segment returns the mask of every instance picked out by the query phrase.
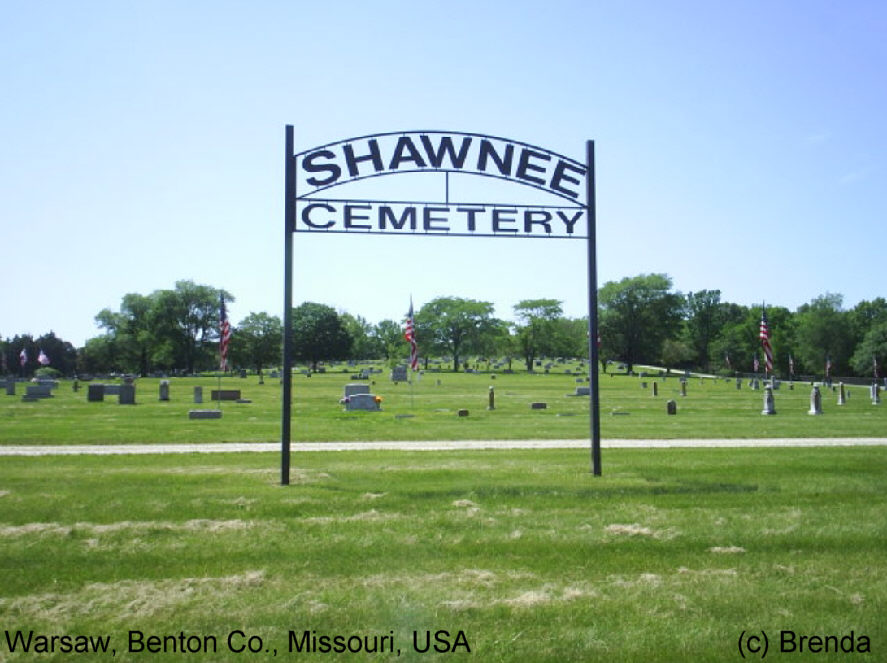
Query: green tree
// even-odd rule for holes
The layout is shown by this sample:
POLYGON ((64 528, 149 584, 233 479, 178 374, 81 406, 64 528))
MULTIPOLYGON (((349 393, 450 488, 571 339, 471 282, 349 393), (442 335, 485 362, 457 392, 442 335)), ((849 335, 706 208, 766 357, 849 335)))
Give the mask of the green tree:
POLYGON ((282 343, 282 324, 279 317, 270 315, 264 312, 251 313, 238 324, 232 331, 230 353, 236 364, 243 366, 250 366, 257 370, 280 363, 282 343))
POLYGON ((293 355, 295 359, 309 362, 312 370, 316 370, 319 361, 347 359, 351 354, 352 339, 339 315, 332 307, 320 303, 306 302, 292 310, 293 330, 293 355))
POLYGON ((710 370, 711 362, 711 345, 720 329, 721 325, 721 292, 717 290, 704 290, 697 292, 691 292, 686 295, 686 308, 687 312, 686 329, 687 340, 694 354, 693 359, 698 367, 706 371, 710 370))
POLYGON ((875 365, 877 365, 879 378, 887 375, 887 319, 872 326, 857 346, 850 363, 857 375, 875 377, 875 365))
MULTIPOLYGON (((374 325, 372 335, 384 358, 389 361, 408 355, 408 345, 404 337, 404 331, 403 326, 394 321, 386 319, 374 325)), ((424 354, 426 350, 423 346, 419 351, 424 354)))
POLYGON ((416 315, 417 340, 427 337, 426 346, 445 352, 453 357, 454 370, 458 372, 461 359, 467 354, 473 352, 482 352, 491 335, 501 334, 502 323, 493 317, 493 303, 453 297, 439 297, 424 305, 416 315))
POLYGON ((535 299, 533 300, 524 300, 513 306, 513 310, 519 322, 516 328, 516 339, 518 347, 525 361, 528 371, 532 371, 536 357, 543 356, 553 356, 558 354, 559 347, 558 338, 560 330, 556 322, 562 317, 562 302, 554 299, 535 299))
POLYGON ((373 333, 375 328, 366 319, 359 315, 355 316, 348 313, 343 313, 340 317, 345 327, 352 339, 351 356, 352 359, 373 359, 381 357, 383 354, 378 342, 373 333))
POLYGON ((635 364, 643 361, 654 362, 660 360, 663 342, 668 338, 676 336, 681 324, 684 300, 681 294, 670 292, 672 281, 666 274, 650 274, 633 277, 627 277, 618 282, 607 282, 599 292, 600 324, 603 344, 610 354, 624 361, 631 371, 635 364))
POLYGON ((796 336, 798 349, 797 354, 806 372, 822 375, 827 357, 832 361, 832 375, 846 375, 850 367, 850 359, 853 352, 853 341, 849 316, 842 309, 843 297, 839 294, 826 293, 801 306, 796 314, 797 328, 796 336))

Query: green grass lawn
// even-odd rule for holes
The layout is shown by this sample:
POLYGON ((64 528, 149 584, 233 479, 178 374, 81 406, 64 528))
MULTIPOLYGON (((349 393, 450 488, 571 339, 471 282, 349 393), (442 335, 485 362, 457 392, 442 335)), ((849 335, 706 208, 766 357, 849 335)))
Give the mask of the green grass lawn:
MULTIPOLYGON (((560 368, 549 374, 503 374, 425 373, 414 385, 391 383, 386 373, 374 375, 373 392, 382 397, 382 413, 345 412, 339 402, 354 370, 294 376, 293 441, 566 438, 589 437, 589 398, 572 396, 581 378, 560 368), (487 411, 489 388, 495 387, 495 411, 487 411), (530 402, 546 401, 546 410, 530 410, 530 402), (469 417, 457 417, 459 409, 469 409, 469 417)), ((86 383, 75 393, 70 382, 62 381, 53 398, 36 402, 22 402, 25 384, 19 383, 16 396, 0 395, 0 444, 97 444, 173 442, 272 442, 280 439, 281 382, 267 377, 261 386, 256 375, 244 379, 228 377, 221 380, 224 389, 240 389, 248 404, 224 402, 222 420, 188 420, 189 409, 215 407, 215 403, 193 404, 193 386, 202 385, 206 401, 218 383, 214 377, 171 379, 171 401, 158 401, 158 379, 138 379, 135 406, 119 405, 115 395, 100 403, 87 403, 86 383)), ((866 387, 849 387, 850 401, 838 407, 836 393, 823 391, 823 416, 808 416, 811 386, 807 383, 785 384, 775 392, 777 415, 762 417, 763 391, 752 391, 745 382, 738 391, 734 381, 690 378, 686 396, 681 396, 679 379, 602 376, 600 393, 602 437, 607 438, 747 438, 772 437, 887 436, 887 404, 872 406, 866 387), (678 415, 666 415, 666 400, 677 400, 678 415), (658 396, 652 396, 653 381, 657 382, 658 396)))
MULTIPOLYGON (((739 661, 739 634, 768 635, 771 660, 884 660, 887 645, 887 448, 608 450, 605 477, 591 477, 583 450, 444 452, 324 452, 294 454, 292 486, 277 486, 277 454, 2 458, 0 480, 0 661, 110 660, 137 661, 231 661, 254 660, 394 660, 397 654, 291 654, 289 633, 337 636, 387 636, 402 660, 547 661, 739 661), (7 637, 41 635, 110 637, 108 654, 56 654, 10 653, 7 637), (853 636, 857 649, 866 637, 870 654, 779 653, 781 631, 808 636, 853 636), (129 653, 129 631, 153 636, 171 635, 166 653, 129 653), (435 654, 434 632, 450 645, 461 644, 456 654, 435 654), (229 653, 228 635, 235 648, 251 644, 261 653, 229 653), (205 649, 199 654, 170 651, 182 642, 205 649), (420 650, 431 631, 430 653, 414 652, 414 630, 420 650)), ((117 413, 124 407, 105 403, 94 407, 117 413)), ((58 406, 41 402, 37 413, 58 406)))

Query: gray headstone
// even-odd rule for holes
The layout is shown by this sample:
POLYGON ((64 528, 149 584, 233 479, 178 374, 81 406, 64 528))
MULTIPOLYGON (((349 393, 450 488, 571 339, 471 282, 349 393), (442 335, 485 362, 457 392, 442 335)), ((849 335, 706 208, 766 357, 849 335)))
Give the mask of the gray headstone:
POLYGON ((16 382, 14 378, 10 377, 6 381, 6 395, 13 396, 15 395, 15 388, 16 382))
POLYGON ((772 415, 776 414, 773 393, 772 387, 768 385, 764 390, 764 397, 763 408, 761 414, 764 415, 772 415))
POLYGON ((203 397, 202 386, 195 386, 193 394, 194 403, 199 404, 203 403, 203 397))
POLYGON ((100 402, 104 400, 104 389, 105 385, 101 384, 88 384, 87 398, 88 402, 100 402))
POLYGON ((345 399, 345 405, 346 411, 362 410, 365 411, 381 411, 380 403, 375 395, 367 393, 359 393, 351 396, 345 399))
POLYGON ((119 404, 135 404, 135 384, 122 384, 119 389, 118 400, 119 404))
POLYGON ((220 419, 222 416, 222 410, 189 410, 189 419, 220 419))
POLYGON ((170 385, 168 380, 162 380, 159 384, 159 401, 169 401, 169 387, 170 385))
POLYGON ((346 398, 358 394, 370 394, 370 385, 362 383, 350 383, 345 385, 344 396, 346 398))
POLYGON ((845 392, 845 387, 842 381, 838 386, 838 394, 837 405, 843 405, 846 403, 845 392))
POLYGON ((822 415, 821 398, 821 394, 818 386, 813 386, 810 397, 810 408, 808 411, 808 415, 822 415))
POLYGON ((873 383, 870 390, 871 400, 873 405, 877 405, 880 404, 880 397, 879 393, 880 389, 877 383, 873 383))
POLYGON ((575 396, 590 396, 590 386, 580 386, 575 388, 575 396))
POLYGON ((672 400, 668 400, 666 404, 667 408, 667 415, 676 415, 677 411, 677 405, 676 401, 672 400))

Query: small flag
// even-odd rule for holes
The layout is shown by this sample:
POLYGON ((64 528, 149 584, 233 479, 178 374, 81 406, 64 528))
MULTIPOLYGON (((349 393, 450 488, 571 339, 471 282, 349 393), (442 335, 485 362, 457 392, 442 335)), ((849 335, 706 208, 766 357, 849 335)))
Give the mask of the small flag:
POLYGON ((413 371, 418 371, 418 356, 414 322, 414 313, 413 304, 411 298, 409 312, 405 324, 404 337, 410 344, 410 366, 413 371))
POLYGON ((45 366, 50 364, 50 360, 41 347, 38 356, 38 361, 41 365, 45 366))
POLYGON ((759 371, 760 365, 759 359, 757 353, 754 354, 753 363, 753 370, 756 374, 759 371))
POLYGON ((729 354, 725 352, 725 362, 727 367, 732 370, 732 365, 729 356, 729 354))
POLYGON ((825 375, 827 379, 830 375, 830 373, 832 366, 832 362, 830 356, 831 355, 827 355, 825 367, 825 375))
POLYGON ((228 361, 227 363, 228 350, 231 334, 230 326, 225 305, 224 296, 220 294, 220 342, 219 346, 220 354, 220 370, 227 371, 228 361))
POLYGON ((769 330, 767 321, 765 308, 762 307, 762 316, 760 326, 760 331, 759 336, 761 340, 765 359, 765 374, 773 371, 773 356, 772 349, 769 338, 769 330))
POLYGON ((879 376, 879 368, 876 356, 873 352, 873 377, 877 380, 879 376))
POLYGON ((788 362, 789 366, 789 372, 790 376, 794 376, 794 362, 793 358, 791 354, 789 354, 788 362))
POLYGON ((27 352, 25 348, 23 348, 20 352, 19 356, 20 364, 21 367, 24 367, 28 361, 28 357, 27 352))

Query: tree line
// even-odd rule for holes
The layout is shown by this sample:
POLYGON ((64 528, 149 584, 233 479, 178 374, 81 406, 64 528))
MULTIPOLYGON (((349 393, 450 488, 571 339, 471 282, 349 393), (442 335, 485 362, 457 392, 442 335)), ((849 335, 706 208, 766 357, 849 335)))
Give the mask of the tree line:
MULTIPOLYGON (((51 332, 35 339, 26 334, 0 340, 0 350, 5 372, 29 375, 40 369, 39 352, 49 357, 51 369, 65 375, 120 372, 147 375, 155 373, 189 373, 218 369, 220 299, 236 301, 228 291, 182 279, 171 289, 125 294, 117 311, 102 309, 94 319, 103 332, 77 349, 51 332)), ((753 372, 756 358, 763 367, 759 330, 764 307, 723 302, 717 289, 683 294, 673 290, 671 278, 665 274, 645 274, 603 284, 599 292, 599 353, 602 358, 625 363, 630 371, 636 364, 651 364, 731 375, 753 372)), ((415 311, 414 321, 421 362, 444 358, 458 372, 472 356, 514 359, 530 369, 543 357, 588 357, 588 319, 564 316, 560 299, 526 299, 513 306, 513 323, 495 317, 492 303, 457 297, 437 297, 415 311)), ((874 377, 887 362, 887 300, 879 297, 844 310, 842 295, 826 293, 793 310, 768 304, 766 310, 776 376, 820 375, 874 377)), ((305 302, 292 310, 294 359, 314 366, 326 360, 378 359, 401 363, 408 354, 403 319, 373 322, 322 303, 305 302)), ((251 313, 232 328, 228 359, 231 367, 256 369, 280 365, 283 327, 280 317, 261 312, 251 313)))

